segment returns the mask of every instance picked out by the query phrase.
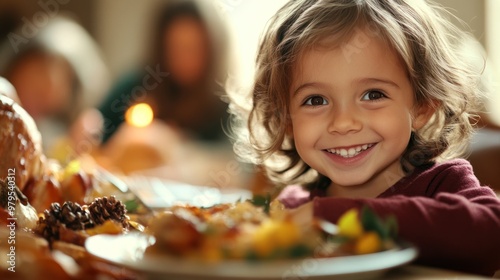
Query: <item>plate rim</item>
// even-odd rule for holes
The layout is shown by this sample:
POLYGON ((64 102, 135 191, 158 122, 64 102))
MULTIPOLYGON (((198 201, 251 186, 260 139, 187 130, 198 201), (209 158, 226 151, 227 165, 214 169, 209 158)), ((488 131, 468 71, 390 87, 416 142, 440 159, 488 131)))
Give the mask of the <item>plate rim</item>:
MULTIPOLYGON (((260 272, 252 276, 253 279, 287 279, 284 274, 294 270, 290 277, 306 277, 310 278, 330 276, 340 276, 374 272, 381 272, 407 264, 415 260, 418 254, 418 249, 409 243, 403 242, 398 242, 400 249, 379 252, 370 254, 324 258, 308 258, 250 262, 246 260, 225 260, 215 263, 181 259, 167 256, 145 257, 144 252, 145 248, 154 243, 154 237, 143 232, 129 232, 131 233, 117 235, 103 234, 88 237, 85 243, 86 250, 93 256, 108 262, 141 272, 159 274, 167 276, 180 275, 188 277, 216 277, 222 279, 228 278, 235 279, 248 277, 246 273, 232 274, 238 268, 247 269, 252 268, 260 272), (111 258, 108 251, 96 251, 94 243, 98 243, 100 239, 109 239, 118 243, 135 244, 137 248, 129 248, 128 254, 135 253, 138 259, 129 258, 121 261, 111 258), (338 273, 331 273, 331 265, 342 266, 342 264, 353 267, 353 261, 366 263, 375 261, 379 263, 365 269, 352 269, 345 268, 338 273), (384 264, 380 264, 380 260, 385 255, 397 260, 384 264), (136 239, 137 243, 122 242, 128 239, 136 239), (266 270, 274 272, 269 274, 259 273, 266 270), (168 268, 168 264, 172 265, 176 269, 168 268), (228 272, 226 268, 232 268, 228 272)), ((126 254, 126 249, 121 249, 126 254)))

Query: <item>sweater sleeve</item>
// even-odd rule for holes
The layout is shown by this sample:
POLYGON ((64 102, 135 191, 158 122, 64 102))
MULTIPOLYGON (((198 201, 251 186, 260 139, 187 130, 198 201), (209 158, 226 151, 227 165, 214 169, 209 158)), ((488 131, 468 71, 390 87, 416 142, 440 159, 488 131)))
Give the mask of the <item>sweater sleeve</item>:
POLYGON ((302 186, 298 185, 289 185, 281 191, 281 192, 276 199, 282 203, 284 204, 287 209, 292 209, 296 208, 310 200, 310 194, 308 191, 304 190, 302 186))
POLYGON ((491 189, 480 186, 471 169, 457 168, 449 168, 437 175, 432 183, 426 186, 420 186, 433 193, 431 197, 414 195, 408 196, 399 194, 392 196, 373 199, 355 199, 328 197, 317 197, 313 200, 315 216, 323 218, 336 223, 340 215, 350 208, 361 208, 364 204, 370 207, 381 216, 394 215, 398 222, 400 236, 418 247, 420 251, 419 262, 424 264, 471 272, 479 273, 491 276, 495 270, 500 269, 500 201, 491 189))

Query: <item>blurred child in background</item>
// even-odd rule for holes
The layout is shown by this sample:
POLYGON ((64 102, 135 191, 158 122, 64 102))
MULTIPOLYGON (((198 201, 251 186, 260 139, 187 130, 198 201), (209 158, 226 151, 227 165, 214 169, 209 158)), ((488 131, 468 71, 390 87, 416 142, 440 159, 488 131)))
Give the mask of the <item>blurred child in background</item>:
MULTIPOLYGON (((78 23, 67 17, 57 16, 49 20, 47 24, 39 27, 34 36, 14 43, 6 37, 0 48, 0 74, 10 81, 16 89, 22 105, 35 120, 42 134, 44 149, 49 157, 53 157, 65 162, 81 152, 87 152, 86 148, 91 146, 89 142, 95 141, 92 135, 84 135, 80 133, 82 125, 87 127, 84 131, 98 131, 100 119, 98 114, 89 110, 83 118, 78 118, 84 109, 93 107, 107 88, 108 73, 104 63, 94 42, 90 36, 78 23)), ((12 34, 23 36, 22 32, 24 25, 20 25, 12 34)))

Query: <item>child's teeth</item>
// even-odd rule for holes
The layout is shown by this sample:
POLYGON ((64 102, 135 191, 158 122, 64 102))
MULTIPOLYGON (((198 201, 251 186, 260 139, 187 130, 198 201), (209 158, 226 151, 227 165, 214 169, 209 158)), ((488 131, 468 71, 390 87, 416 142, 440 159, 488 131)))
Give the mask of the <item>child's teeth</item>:
POLYGON ((349 158, 357 155, 361 152, 373 146, 372 144, 365 144, 363 145, 347 149, 328 149, 327 151, 333 154, 336 154, 346 158, 349 158))

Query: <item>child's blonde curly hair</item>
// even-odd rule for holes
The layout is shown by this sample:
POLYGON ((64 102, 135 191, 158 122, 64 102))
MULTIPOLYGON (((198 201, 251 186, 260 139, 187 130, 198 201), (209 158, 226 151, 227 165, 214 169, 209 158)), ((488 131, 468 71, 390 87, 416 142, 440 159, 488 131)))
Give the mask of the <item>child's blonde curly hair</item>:
POLYGON ((401 158, 402 169, 409 173, 414 167, 426 165, 437 160, 460 156, 466 149, 473 127, 470 120, 479 100, 480 91, 478 87, 479 77, 460 55, 456 43, 468 35, 453 26, 443 15, 443 9, 420 0, 292 0, 279 10, 271 20, 261 43, 256 62, 256 75, 251 93, 252 107, 246 108, 233 97, 232 110, 238 116, 234 129, 236 139, 235 148, 240 156, 264 167, 268 177, 281 184, 299 183, 314 186, 328 186, 329 179, 318 174, 303 162, 296 150, 290 131, 291 123, 289 108, 290 88, 293 70, 303 52, 320 45, 337 46, 351 38, 356 28, 362 27, 387 41, 399 55, 404 63, 413 88, 416 107, 431 106, 436 111, 424 127, 413 132, 408 146, 401 158))

